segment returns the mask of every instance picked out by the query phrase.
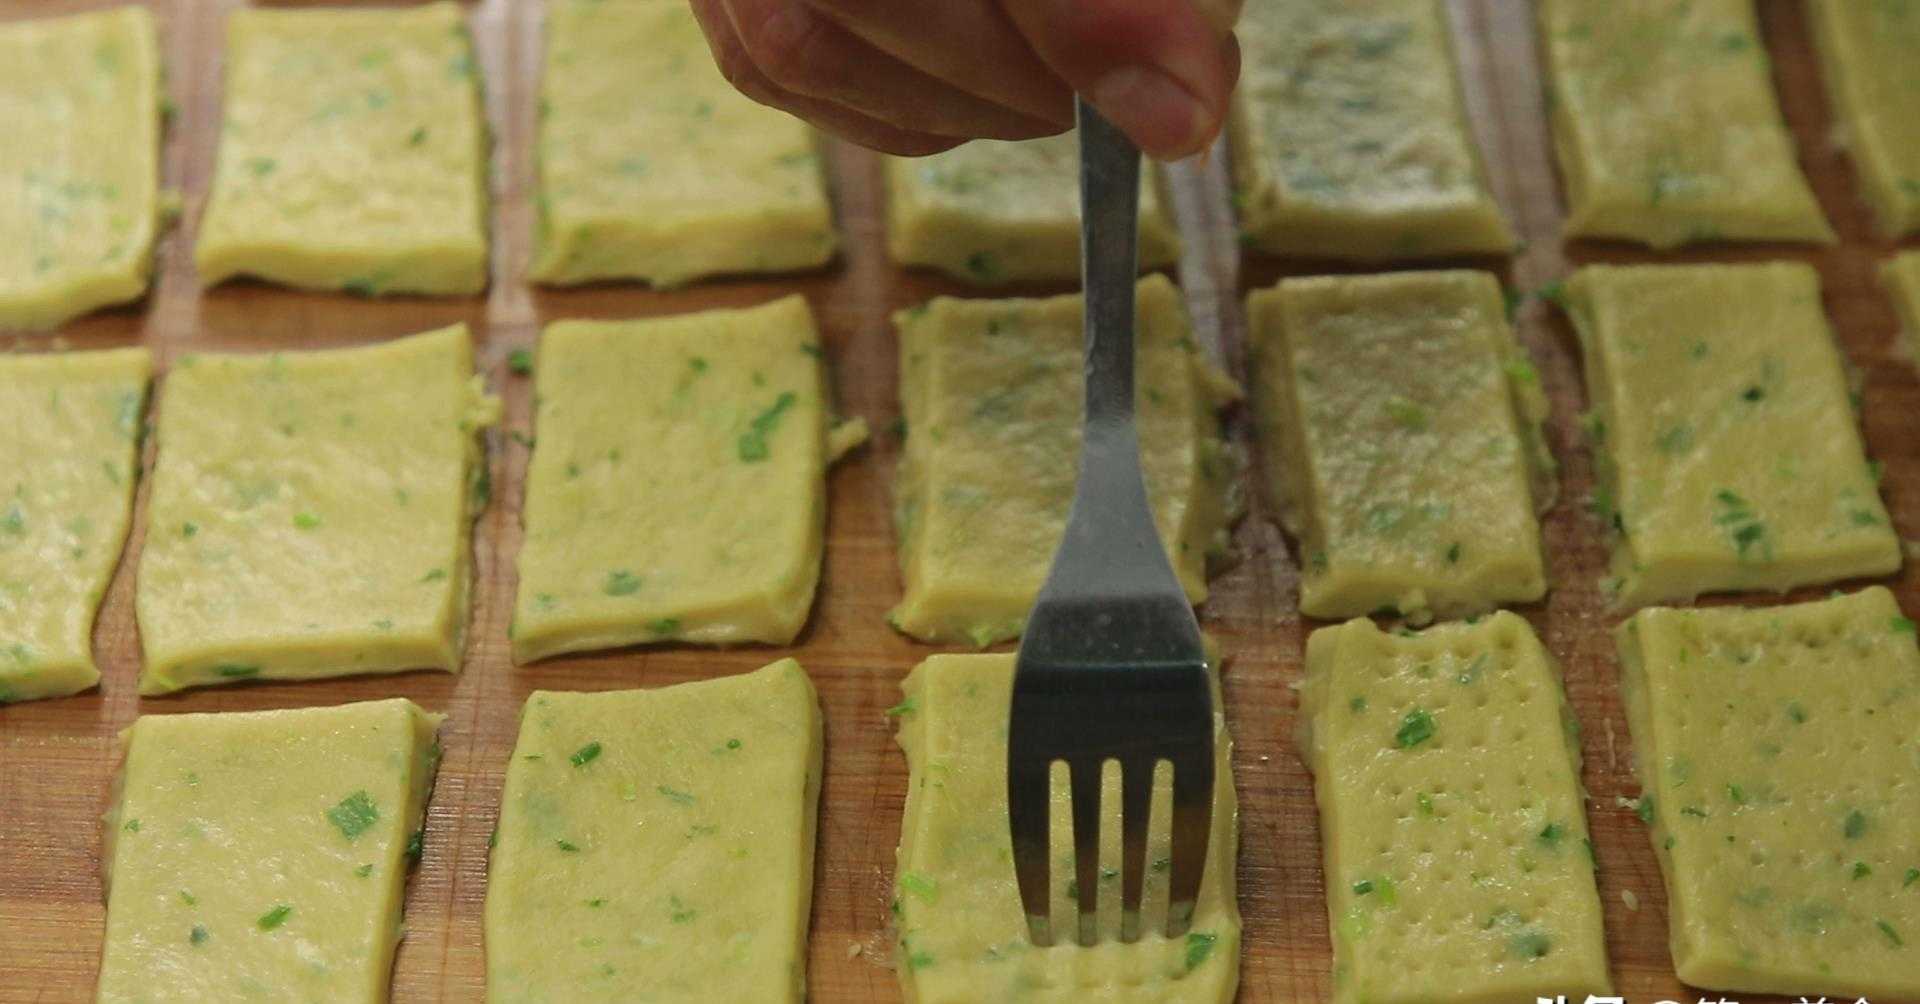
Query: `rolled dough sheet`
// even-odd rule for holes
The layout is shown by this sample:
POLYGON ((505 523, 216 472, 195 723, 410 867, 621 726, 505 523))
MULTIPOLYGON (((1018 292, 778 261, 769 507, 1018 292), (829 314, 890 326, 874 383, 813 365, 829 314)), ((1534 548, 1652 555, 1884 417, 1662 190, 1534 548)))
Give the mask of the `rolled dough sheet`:
POLYGON ((1807 9, 1815 45, 1823 66, 1826 90, 1839 126, 1837 133, 1851 152, 1862 191, 1882 232, 1893 237, 1920 231, 1920 115, 1915 115, 1915 102, 1920 99, 1920 61, 1913 57, 1920 49, 1920 6, 1909 0, 1808 0, 1807 9))

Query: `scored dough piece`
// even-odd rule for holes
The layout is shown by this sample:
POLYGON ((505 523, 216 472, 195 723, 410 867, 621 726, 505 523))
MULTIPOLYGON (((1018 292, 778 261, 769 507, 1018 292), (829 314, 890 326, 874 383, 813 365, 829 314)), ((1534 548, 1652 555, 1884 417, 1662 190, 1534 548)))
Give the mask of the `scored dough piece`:
POLYGON ((226 56, 226 98, 216 170, 195 256, 202 283, 209 286, 241 274, 303 288, 341 290, 365 297, 390 293, 459 294, 479 292, 487 283, 487 136, 480 103, 479 74, 461 7, 450 1, 411 7, 301 10, 242 8, 229 17, 226 56))
POLYGON ((513 635, 514 658, 520 663, 564 652, 661 641, 788 644, 806 623, 820 569, 826 509, 824 471, 833 458, 865 437, 864 422, 829 429, 831 403, 815 325, 803 298, 793 295, 764 305, 634 321, 561 321, 547 326, 538 356, 536 440, 528 474, 513 635))
POLYGON ((1841 358, 1820 304, 1819 277, 1809 265, 1778 262, 1752 265, 1600 266, 1583 267, 1566 285, 1566 305, 1583 346, 1598 483, 1593 508, 1611 522, 1614 547, 1607 588, 1621 607, 1692 598, 1708 591, 1775 590, 1895 571, 1902 557, 1856 424, 1841 358))
POLYGON ((1536 508, 1551 504, 1553 464, 1539 429, 1548 409, 1535 372, 1504 319, 1500 284, 1487 272, 1450 271, 1289 279, 1249 297, 1250 335, 1255 361, 1254 397, 1274 496, 1302 552, 1301 610, 1313 617, 1355 617, 1386 608, 1418 621, 1480 613, 1506 602, 1538 600, 1547 589, 1536 508))
POLYGON ((1920 250, 1902 253, 1882 264, 1880 271, 1881 281, 1894 301, 1896 310, 1904 329, 1904 343, 1910 356, 1916 365, 1920 365, 1920 250))
POLYGON ((798 662, 787 658, 751 673, 651 690, 586 693, 535 691, 527 701, 507 774, 488 881, 486 926, 488 1000, 498 1003, 541 1001, 794 1001, 803 1000, 816 819, 822 764, 822 722, 814 689, 798 662))
POLYGON ((1314 776, 1322 833, 1333 951, 1335 1002, 1485 1004, 1559 995, 1607 994, 1609 981, 1601 910, 1579 779, 1578 724, 1565 700, 1558 668, 1524 619, 1503 610, 1477 622, 1441 625, 1417 634, 1390 635, 1365 618, 1318 630, 1308 638, 1300 743, 1314 776))
POLYGON ((1240 228, 1249 247, 1268 254, 1374 261, 1468 254, 1507 254, 1516 240, 1489 192, 1456 75, 1446 10, 1439 0, 1266 0, 1252 5, 1238 30, 1242 51, 1242 79, 1231 109, 1229 130, 1240 228))
POLYGON ((1748 240, 1832 243, 1834 236, 1797 163, 1794 144, 1775 99, 1752 0, 1543 0, 1540 7, 1552 134, 1569 206, 1567 236, 1624 239, 1662 249, 1700 241, 1748 240))
POLYGON ((145 655, 139 688, 144 695, 253 678, 307 678, 428 668, 458 670, 470 592, 469 527, 486 500, 487 473, 478 437, 498 417, 499 403, 480 388, 465 324, 362 348, 262 355, 188 355, 168 375, 159 408, 159 446, 135 602, 145 655))
POLYGON ((142 716, 122 734, 124 759, 104 828, 103 873, 108 889, 105 945, 97 994, 100 1002, 286 1000, 385 1003, 394 953, 402 934, 402 900, 407 869, 420 854, 424 810, 441 753, 434 734, 444 716, 425 712, 404 698, 320 708, 142 716))
POLYGON ((160 136, 160 60, 152 16, 145 8, 131 6, 67 17, 22 21, 0 26, 0 115, 8 125, 8 138, 0 147, 0 232, 8 235, 0 244, 0 329, 49 329, 100 306, 134 300, 146 291, 161 214, 157 185, 160 136))
POLYGON ((550 13, 541 106, 537 248, 528 274, 539 283, 574 284, 600 279, 637 278, 663 288, 711 274, 790 271, 821 266, 833 257, 836 241, 813 131, 800 120, 737 93, 716 68, 698 24, 685 4, 664 0, 621 3, 563 0, 550 13))
MULTIPOLYGON (((1076 477, 1083 395, 1082 298, 1070 295, 1042 299, 966 300, 941 297, 894 315, 900 341, 902 407, 909 434, 895 480, 895 518, 906 590, 888 618, 898 630, 927 641, 968 641, 980 647, 1019 635, 1062 535, 1076 477)), ((1142 279, 1137 293, 1137 419, 1147 489, 1169 557, 1193 603, 1205 600, 1208 558, 1225 552, 1227 527, 1237 511, 1235 460, 1220 436, 1216 411, 1240 391, 1195 349, 1177 292, 1163 276, 1142 279)))
MULTIPOLYGON (((1170 940, 1164 937, 1171 772, 1159 771, 1153 793, 1140 941, 1119 943, 1119 774, 1110 769, 1103 778, 1100 917, 1101 942, 1084 949, 1063 935, 1048 949, 1031 946, 1012 865, 1005 776, 1007 722, 1015 658, 1010 655, 934 655, 917 666, 902 684, 906 699, 890 713, 901 719, 898 740, 907 757, 910 774, 897 866, 894 911, 899 940, 897 968, 908 1004, 971 1004, 978 1001, 1099 1002, 1106 1004, 1192 1004, 1233 1001, 1238 981, 1241 922, 1236 906, 1234 873, 1238 829, 1229 740, 1223 716, 1215 715, 1216 781, 1207 860, 1189 934, 1170 940)), ((1070 801, 1064 773, 1057 775, 1049 809, 1053 850, 1051 915, 1056 932, 1072 930, 1070 801)))
MULTIPOLYGON (((1080 277, 1080 229, 1077 133, 1070 132, 1056 136, 1022 141, 976 140, 928 157, 887 159, 888 247, 894 262, 929 267, 977 284, 992 285, 1023 281, 1078 281, 1080 277)), ((1158 269, 1178 262, 1180 240, 1149 171, 1142 171, 1137 263, 1142 270, 1158 269)))
POLYGON ((95 352, 0 356, 0 459, 0 703, 74 694, 95 685, 101 677, 92 657, 92 627, 104 593, 117 565, 130 523, 151 357, 144 347, 95 352))
POLYGON ((1851 151, 1865 197, 1882 232, 1893 237, 1920 231, 1920 116, 1915 113, 1915 100, 1920 94, 1920 29, 1920 6, 1909 0, 1864 3, 1857 0, 1808 0, 1808 13, 1840 139, 1851 151))
POLYGON ((1914 784, 1914 723, 1920 716, 1920 656, 1913 629, 1886 588, 1872 587, 1853 594, 1781 608, 1646 609, 1615 629, 1637 772, 1645 789, 1639 815, 1649 822, 1670 905, 1670 944, 1677 974, 1686 984, 1723 990, 1897 1000, 1920 999, 1920 848, 1913 842, 1913 820, 1920 817, 1920 785, 1914 784))

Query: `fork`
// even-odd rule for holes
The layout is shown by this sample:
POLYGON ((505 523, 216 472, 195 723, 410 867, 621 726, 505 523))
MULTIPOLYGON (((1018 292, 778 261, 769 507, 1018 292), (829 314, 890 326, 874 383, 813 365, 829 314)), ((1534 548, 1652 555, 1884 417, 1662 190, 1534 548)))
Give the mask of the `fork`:
POLYGON ((1082 266, 1085 303, 1085 415, 1079 474, 1062 542, 1030 616, 1016 658, 1008 740, 1007 796, 1014 864, 1031 940, 1037 947, 1051 945, 1049 808, 1053 762, 1065 761, 1069 777, 1079 944, 1096 943, 1102 772, 1109 759, 1121 766, 1121 942, 1138 940, 1153 780, 1160 760, 1172 767, 1171 853, 1166 937, 1183 936, 1191 920, 1206 860, 1214 785, 1214 703, 1197 620, 1161 543, 1145 489, 1134 417, 1136 234, 1141 156, 1128 139, 1083 101, 1076 104, 1081 158, 1082 266))

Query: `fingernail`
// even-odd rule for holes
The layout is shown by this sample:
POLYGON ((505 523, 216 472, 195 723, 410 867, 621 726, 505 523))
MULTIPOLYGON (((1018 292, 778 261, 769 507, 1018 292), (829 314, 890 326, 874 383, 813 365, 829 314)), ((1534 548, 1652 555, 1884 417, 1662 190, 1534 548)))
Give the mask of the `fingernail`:
POLYGON ((1185 156, 1198 151, 1209 134, 1207 111, 1202 103, 1172 75, 1150 65, 1131 65, 1112 70, 1095 82, 1087 96, 1094 105, 1148 154, 1169 159, 1185 156))

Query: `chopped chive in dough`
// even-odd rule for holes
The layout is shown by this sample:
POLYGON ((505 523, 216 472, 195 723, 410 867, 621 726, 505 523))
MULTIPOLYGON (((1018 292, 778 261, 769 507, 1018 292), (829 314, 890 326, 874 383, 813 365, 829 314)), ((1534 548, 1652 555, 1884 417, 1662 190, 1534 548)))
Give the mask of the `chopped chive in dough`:
POLYGON ((616 570, 608 575, 603 587, 603 592, 609 596, 629 596, 641 589, 642 579, 629 571, 623 570, 616 570))
POLYGON ((1634 812, 1642 823, 1651 825, 1655 817, 1655 803, 1654 796, 1650 793, 1644 793, 1635 804, 1634 812))
POLYGON ((657 792, 677 804, 683 806, 692 806, 697 799, 692 794, 674 789, 664 784, 657 787, 657 792))
POLYGON ((1892 946, 1898 948, 1904 946, 1904 941, 1896 929, 1885 919, 1878 919, 1875 923, 1876 927, 1892 946))
POLYGON ((689 923, 697 916, 697 912, 681 901, 677 895, 669 895, 669 918, 673 923, 680 924, 689 923))
POLYGON ((897 704, 885 710, 884 714, 890 717, 898 717, 912 714, 915 710, 916 704, 915 700, 911 695, 897 704))
POLYGON ((417 862, 422 857, 424 849, 424 834, 422 830, 414 830, 410 836, 404 853, 409 860, 417 862))
POLYGON ((596 909, 604 907, 608 901, 604 898, 593 898, 584 901, 585 905, 590 908, 596 909))
POLYGON ((1544 934, 1537 932, 1526 932, 1513 937, 1510 942, 1510 949, 1515 956, 1527 960, 1533 960, 1545 957, 1551 948, 1551 940, 1544 934))
POLYGON ((580 850, 579 846, 565 839, 558 839, 554 842, 556 846, 561 852, 574 853, 580 850))
POLYGON ((1872 867, 1862 861, 1856 861, 1853 865, 1851 871, 1851 878, 1856 881, 1869 877, 1872 873, 1872 867))
POLYGON ((784 412, 798 400, 793 392, 782 392, 768 408, 752 419, 749 430, 738 438, 737 447, 739 459, 744 462, 758 462, 766 459, 769 454, 767 438, 777 427, 784 412))
POLYGON ((256 156, 247 159, 245 166, 248 172, 255 177, 264 177, 274 172, 278 166, 276 158, 256 156))
POLYGON ((741 739, 736 738, 730 738, 725 742, 725 747, 730 750, 736 750, 741 748, 743 744, 741 739))
POLYGON ((1727 786, 1727 792, 1729 799, 1735 803, 1744 805, 1747 801, 1747 797, 1743 787, 1739 784, 1730 782, 1727 786))
POLYGON ((1434 733, 1434 725, 1432 717, 1429 712, 1417 708, 1407 713, 1395 735, 1396 745, 1403 749, 1414 747, 1430 739, 1434 733))
POLYGON ((127 832, 138 833, 142 827, 139 819, 130 819, 121 827, 127 832))
POLYGON ((241 678, 257 676, 260 672, 260 667, 256 665, 249 665, 225 663, 214 666, 215 675, 225 678, 241 678))
POLYGON ((517 375, 527 376, 533 372, 534 364, 534 357, 532 352, 525 348, 516 348, 510 352, 507 360, 510 371, 517 375))
POLYGON ((1850 812, 1845 819, 1843 825, 1843 834, 1848 839, 1857 839, 1864 836, 1868 827, 1868 820, 1864 813, 1857 809, 1850 812))
POLYGON ((1428 411, 1421 406, 1404 398, 1394 397, 1385 401, 1385 408, 1390 418, 1401 427, 1414 431, 1420 431, 1426 429, 1429 423, 1428 411))
POLYGON ((327 819, 350 841, 355 839, 379 819, 379 812, 370 795, 364 789, 352 793, 325 813, 327 819))
POLYGON ((1186 971, 1191 972, 1206 961, 1213 952, 1218 936, 1211 933, 1191 932, 1187 935, 1184 961, 1186 971))
POLYGON ((189 936, 189 940, 190 944, 197 946, 205 943, 208 939, 209 935, 207 929, 202 925, 197 924, 192 926, 189 936))
POLYGON ((569 756, 570 762, 576 767, 582 767, 599 757, 602 751, 602 744, 597 741, 591 741, 569 756))
POLYGON ((649 621, 646 625, 648 631, 655 635, 664 636, 672 635, 678 632, 681 626, 679 618, 667 617, 649 621))
POLYGON ((899 881, 900 887, 930 905, 938 901, 938 892, 935 880, 927 876, 912 872, 902 872, 899 881))
POLYGON ((300 529, 314 529, 321 525, 321 518, 315 513, 302 511, 294 515, 293 520, 294 526, 300 529))
POLYGON ((197 905, 198 901, 196 897, 186 890, 183 889, 178 892, 179 897, 183 903, 189 906, 193 906, 197 905))
POLYGON ((1808 714, 1804 707, 1798 702, 1791 702, 1787 705, 1786 712, 1790 720, 1796 724, 1804 724, 1808 719, 1808 714))
POLYGON ((442 568, 434 568, 425 573, 419 581, 423 584, 442 580, 446 578, 447 574, 446 570, 442 568))
POLYGON ((374 867, 372 863, 366 863, 361 865, 354 870, 354 874, 358 877, 365 878, 370 876, 374 867))
POLYGON ((1901 615, 1896 615, 1890 619, 1890 628, 1894 633, 1912 635, 1916 633, 1916 621, 1901 615))
POLYGON ((1353 893, 1357 895, 1367 895, 1373 891, 1374 886, 1371 880, 1363 879, 1353 883, 1351 887, 1353 893))
POLYGON ((1565 827, 1557 822, 1549 822, 1537 835, 1538 842, 1544 846, 1557 849, 1566 832, 1565 827))
POLYGON ((278 904, 257 919, 257 927, 261 930, 271 930, 281 927, 289 917, 293 909, 289 904, 278 904))

